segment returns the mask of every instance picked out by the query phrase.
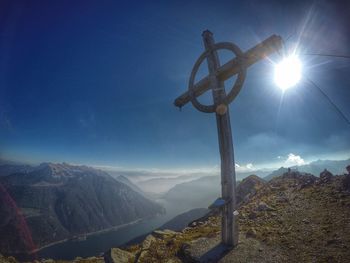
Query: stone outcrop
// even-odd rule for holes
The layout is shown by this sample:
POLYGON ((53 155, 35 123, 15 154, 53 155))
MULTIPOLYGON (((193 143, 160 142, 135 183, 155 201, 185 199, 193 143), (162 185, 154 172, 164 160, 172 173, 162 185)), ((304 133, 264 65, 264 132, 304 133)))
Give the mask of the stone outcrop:
POLYGON ((131 253, 121 249, 117 248, 111 248, 111 249, 107 251, 104 255, 104 261, 107 263, 129 263, 134 261, 136 256, 131 253))
POLYGON ((262 202, 259 202, 257 207, 256 210, 260 212, 263 211, 272 211, 276 210, 274 209, 268 205, 264 202, 260 201, 262 202))
MULTIPOLYGON (((221 263, 232 262, 338 262, 346 262, 350 255, 350 228, 348 219, 350 218, 350 196, 342 186, 345 175, 339 176, 332 176, 331 179, 323 182, 316 177, 296 172, 291 172, 280 177, 272 179, 269 183, 262 184, 247 201, 243 202, 239 210, 239 216, 240 240, 238 246, 232 250, 228 250, 220 244, 220 214, 211 214, 199 221, 193 222, 190 226, 175 234, 166 235, 163 233, 155 238, 141 262, 158 262, 159 257, 165 262, 174 258, 183 262, 217 262, 221 263)), ((142 244, 137 248, 131 248, 142 252, 142 244)))
POLYGON ((320 173, 320 182, 323 183, 327 183, 331 181, 333 177, 333 174, 326 169, 324 171, 320 173))
POLYGON ((238 184, 236 192, 236 201, 238 205, 240 205, 245 202, 246 202, 253 196, 257 193, 258 189, 259 189, 265 185, 266 185, 266 182, 262 179, 255 175, 251 175, 245 178, 238 184))
POLYGON ((343 183, 343 187, 346 191, 350 191, 350 174, 348 174, 344 176, 343 183))

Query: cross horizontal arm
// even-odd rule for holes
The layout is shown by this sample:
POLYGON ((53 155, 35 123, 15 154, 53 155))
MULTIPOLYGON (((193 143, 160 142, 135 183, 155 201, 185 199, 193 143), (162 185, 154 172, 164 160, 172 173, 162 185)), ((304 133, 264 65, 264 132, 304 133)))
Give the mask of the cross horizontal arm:
MULTIPOLYGON (((246 66, 248 67, 269 55, 274 52, 279 51, 282 47, 282 37, 275 35, 271 36, 254 47, 245 52, 244 55, 246 66)), ((217 75, 220 81, 224 81, 236 74, 237 74, 240 68, 239 61, 236 57, 217 69, 217 75)), ((201 95, 207 91, 210 87, 210 81, 208 76, 198 81, 194 86, 194 94, 196 97, 201 95)), ((174 100, 174 104, 178 107, 182 107, 190 101, 190 95, 188 91, 187 91, 174 100)))

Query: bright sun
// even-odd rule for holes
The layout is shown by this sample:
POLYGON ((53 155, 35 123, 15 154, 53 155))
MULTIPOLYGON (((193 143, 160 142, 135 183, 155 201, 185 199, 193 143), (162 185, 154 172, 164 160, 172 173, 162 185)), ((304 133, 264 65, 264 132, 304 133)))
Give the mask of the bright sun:
POLYGON ((297 56, 293 55, 284 59, 278 64, 275 65, 275 73, 274 78, 275 82, 283 91, 297 84, 301 78, 301 72, 302 66, 300 61, 297 56))

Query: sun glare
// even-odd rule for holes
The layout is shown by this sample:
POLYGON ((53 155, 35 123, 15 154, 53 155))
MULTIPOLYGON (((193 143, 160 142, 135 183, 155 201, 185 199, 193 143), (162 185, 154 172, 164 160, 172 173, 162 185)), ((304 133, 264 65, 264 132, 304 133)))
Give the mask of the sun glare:
POLYGON ((283 91, 288 89, 289 88, 294 86, 298 83, 301 78, 301 72, 302 66, 300 61, 297 56, 293 55, 283 59, 279 64, 275 65, 274 79, 277 86, 281 88, 283 91))

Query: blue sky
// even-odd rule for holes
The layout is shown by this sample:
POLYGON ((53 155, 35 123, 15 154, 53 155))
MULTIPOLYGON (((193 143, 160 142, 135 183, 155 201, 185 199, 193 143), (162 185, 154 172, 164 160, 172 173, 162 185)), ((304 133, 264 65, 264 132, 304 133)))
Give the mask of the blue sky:
MULTIPOLYGON (((310 52, 350 54, 349 8, 334 1, 248 1, 117 1, 2 1, 0 10, 0 149, 2 158, 33 162, 56 161, 135 168, 177 169, 216 166, 219 162, 215 115, 198 112, 189 104, 180 112, 173 105, 173 100, 187 89, 189 75, 193 65, 203 50, 201 34, 204 29, 211 29, 217 41, 233 41, 244 51, 273 34, 277 34, 288 40, 286 46, 291 47, 298 43, 298 50, 303 53, 310 52)), ((284 94, 273 84, 273 65, 267 59, 249 68, 243 89, 230 107, 236 163, 243 165, 267 166, 285 161, 291 153, 307 161, 319 158, 344 159, 350 156, 350 127, 314 88, 304 82, 284 94)), ((349 118, 350 62, 345 60, 321 57, 301 56, 305 74, 319 85, 349 118)), ((277 62, 280 57, 276 54, 270 58, 277 62)), ((224 54, 226 60, 230 55, 224 54)))

